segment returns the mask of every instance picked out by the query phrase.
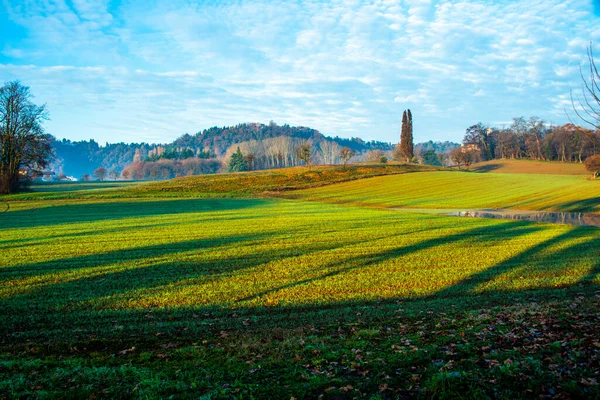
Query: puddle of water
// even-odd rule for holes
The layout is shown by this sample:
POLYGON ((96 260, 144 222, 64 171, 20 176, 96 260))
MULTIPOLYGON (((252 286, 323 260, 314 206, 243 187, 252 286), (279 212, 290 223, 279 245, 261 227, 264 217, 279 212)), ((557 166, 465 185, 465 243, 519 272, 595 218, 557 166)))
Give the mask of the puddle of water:
POLYGON ((547 223, 560 224, 565 224, 577 226, 589 226, 600 227, 600 214, 567 212, 550 212, 528 211, 505 210, 499 209, 485 209, 483 210, 472 210, 447 213, 446 215, 464 217, 485 218, 504 219, 547 223))

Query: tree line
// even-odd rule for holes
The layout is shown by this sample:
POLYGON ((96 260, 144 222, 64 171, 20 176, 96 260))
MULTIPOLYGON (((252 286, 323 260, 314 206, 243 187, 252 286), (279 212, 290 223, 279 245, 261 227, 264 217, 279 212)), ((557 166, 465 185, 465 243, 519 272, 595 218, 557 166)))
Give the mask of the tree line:
POLYGON ((474 161, 484 161, 496 159, 515 159, 526 158, 536 160, 572 162, 582 163, 587 157, 600 153, 600 131, 577 126, 571 123, 559 126, 548 125, 542 119, 535 117, 527 118, 519 117, 514 119, 510 125, 501 127, 488 126, 482 123, 475 124, 466 129, 463 141, 463 153, 471 151, 474 161))
POLYGON ((212 158, 207 159, 203 158, 191 157, 182 160, 176 159, 160 159, 156 161, 136 161, 125 167, 121 173, 121 177, 126 180, 152 180, 171 179, 176 177, 218 173, 222 168, 222 164, 219 160, 212 158))

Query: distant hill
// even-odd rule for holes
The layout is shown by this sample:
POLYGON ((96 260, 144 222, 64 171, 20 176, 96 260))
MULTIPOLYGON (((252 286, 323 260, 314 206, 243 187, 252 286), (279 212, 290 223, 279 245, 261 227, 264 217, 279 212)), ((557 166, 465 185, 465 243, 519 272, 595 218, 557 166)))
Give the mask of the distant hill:
POLYGON ((142 161, 171 152, 191 151, 192 155, 204 158, 210 157, 218 159, 223 159, 232 146, 243 143, 259 142, 280 137, 287 137, 292 139, 291 143, 298 143, 305 140, 309 140, 316 145, 326 142, 348 147, 360 154, 372 150, 390 151, 394 146, 390 143, 375 141, 365 141, 359 138, 350 138, 328 137, 323 135, 317 130, 306 127, 294 127, 287 125, 247 123, 229 127, 213 127, 191 135, 186 133, 171 143, 159 144, 137 143, 121 143, 100 145, 92 139, 88 141, 72 141, 65 139, 53 142, 53 146, 56 157, 50 168, 57 174, 61 173, 79 178, 84 174, 92 174, 95 169, 101 166, 110 171, 121 171, 128 165, 135 161, 142 161))
POLYGON ((359 138, 346 139, 337 137, 330 137, 322 135, 318 130, 302 126, 294 127, 287 125, 279 125, 272 123, 267 125, 258 123, 245 123, 230 127, 214 127, 204 130, 193 135, 185 134, 172 143, 173 147, 192 148, 198 148, 210 151, 218 156, 223 155, 232 145, 253 140, 257 141, 284 136, 305 140, 309 140, 314 143, 318 143, 325 140, 329 140, 337 143, 341 146, 346 146, 358 152, 378 149, 385 151, 390 150, 394 147, 391 143, 375 141, 371 141, 367 142, 359 138))
MULTIPOLYGON (((93 140, 83 141, 57 140, 53 144, 56 157, 50 168, 56 173, 79 178, 86 174, 92 175, 94 170, 99 167, 104 167, 110 172, 120 173, 128 166, 137 161, 150 161, 155 162, 166 159, 176 162, 191 158, 210 159, 212 163, 204 162, 204 169, 197 166, 193 174, 197 174, 207 170, 214 171, 216 166, 225 164, 238 146, 245 155, 252 155, 253 169, 289 167, 301 164, 294 154, 294 149, 304 141, 310 141, 313 145, 314 164, 338 164, 342 162, 339 153, 340 147, 348 147, 355 152, 354 162, 368 159, 367 153, 371 151, 382 151, 390 157, 395 144, 378 141, 366 141, 358 137, 346 138, 325 136, 315 129, 300 126, 278 125, 272 122, 268 124, 246 123, 228 127, 213 127, 194 134, 185 134, 170 143, 159 144, 137 143, 107 143, 103 146, 93 140)), ((460 145, 450 142, 429 142, 415 144, 415 152, 434 150, 438 153, 446 152, 460 145)), ((182 168, 171 165, 168 169, 164 161, 159 167, 163 170, 148 174, 165 179, 171 175, 191 173, 191 163, 187 162, 187 167, 182 168)))
POLYGON ((130 144, 122 143, 111 144, 107 143, 105 146, 101 146, 92 139, 88 141, 72 141, 64 139, 52 143, 55 157, 50 166, 50 170, 58 174, 63 173, 67 175, 79 178, 84 174, 92 174, 95 169, 102 166, 106 168, 110 171, 117 170, 121 170, 133 161, 136 153, 142 151, 147 154, 152 148, 156 148, 158 146, 144 143, 139 144, 135 143, 130 144))

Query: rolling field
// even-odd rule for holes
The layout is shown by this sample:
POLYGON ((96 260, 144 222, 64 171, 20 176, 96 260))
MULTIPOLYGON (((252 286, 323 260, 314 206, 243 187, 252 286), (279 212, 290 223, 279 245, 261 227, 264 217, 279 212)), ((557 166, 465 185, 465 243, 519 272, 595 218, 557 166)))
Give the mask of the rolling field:
POLYGON ((298 186, 299 177, 251 173, 233 181, 229 175, 101 189, 78 187, 78 193, 56 190, 10 197, 10 209, 0 214, 0 397, 189 398, 409 398, 449 398, 468 392, 470 398, 534 398, 555 394, 590 397, 599 396, 597 381, 600 370, 600 345, 597 338, 600 298, 600 228, 450 217, 397 211, 387 208, 439 208, 490 207, 599 212, 600 185, 582 176, 424 172, 358 179, 327 177, 322 188, 317 176, 298 186), (281 187, 313 187, 281 193, 281 187), (216 198, 222 192, 238 198, 216 198))
POLYGON ((425 171, 434 171, 440 169, 436 167, 405 164, 357 164, 345 168, 337 166, 316 166, 310 171, 303 167, 296 167, 246 173, 228 173, 177 178, 166 181, 142 182, 137 181, 115 182, 78 182, 74 183, 52 182, 32 185, 31 191, 13 195, 11 200, 44 200, 100 198, 104 199, 140 197, 193 197, 214 198, 249 197, 327 185, 377 176, 394 175, 425 171))
POLYGON ((554 175, 510 174, 505 173, 483 174, 468 172, 457 172, 441 171, 397 176, 386 176, 369 179, 368 185, 359 181, 347 182, 335 185, 289 193, 287 197, 298 199, 332 203, 344 203, 375 207, 387 207, 429 209, 450 209, 505 208, 527 210, 594 212, 600 212, 600 192, 598 182, 582 176, 554 175))
POLYGON ((529 160, 525 159, 518 160, 510 159, 498 160, 494 160, 478 163, 471 166, 470 170, 477 172, 511 173, 526 174, 578 175, 589 176, 590 174, 581 163, 569 163, 546 161, 529 160))

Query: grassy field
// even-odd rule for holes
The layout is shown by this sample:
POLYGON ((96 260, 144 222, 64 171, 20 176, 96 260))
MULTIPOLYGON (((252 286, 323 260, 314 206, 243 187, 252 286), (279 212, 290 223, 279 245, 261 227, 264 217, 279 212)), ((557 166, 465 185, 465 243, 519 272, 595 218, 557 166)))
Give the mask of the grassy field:
POLYGON ((321 186, 379 176, 404 174, 413 172, 434 171, 440 169, 435 167, 395 163, 397 164, 357 164, 344 168, 340 166, 316 166, 309 171, 303 167, 297 167, 247 173, 227 173, 177 178, 172 180, 148 182, 133 181, 97 182, 51 182, 32 185, 29 191, 11 196, 10 200, 96 199, 143 197, 202 197, 209 198, 254 197, 268 194, 321 186))
POLYGON ((471 166, 470 170, 477 172, 513 173, 524 174, 542 174, 565 175, 582 175, 589 176, 590 174, 585 168, 583 164, 577 163, 567 163, 548 161, 524 160, 516 160, 507 159, 503 160, 495 160, 478 163, 471 166))
POLYGON ((11 206, 0 217, 0 398, 26 397, 117 398, 319 398, 482 398, 597 397, 600 368, 600 343, 597 335, 600 300, 600 229, 510 221, 470 219, 395 211, 388 207, 446 208, 463 207, 501 207, 599 211, 600 185, 579 176, 536 176, 520 174, 485 174, 446 171, 406 173, 395 166, 394 175, 382 176, 383 171, 343 172, 273 172, 190 178, 117 188, 77 187, 72 192, 53 186, 5 199, 11 206))
POLYGON ((285 194, 290 198, 333 203, 347 203, 365 206, 406 208, 437 209, 506 208, 528 210, 600 212, 600 193, 598 181, 590 180, 582 176, 552 175, 512 174, 505 173, 483 174, 468 172, 458 172, 440 171, 398 176, 386 176, 369 179, 368 186, 359 181, 340 184, 285 194))

